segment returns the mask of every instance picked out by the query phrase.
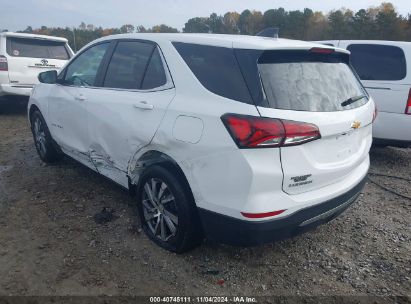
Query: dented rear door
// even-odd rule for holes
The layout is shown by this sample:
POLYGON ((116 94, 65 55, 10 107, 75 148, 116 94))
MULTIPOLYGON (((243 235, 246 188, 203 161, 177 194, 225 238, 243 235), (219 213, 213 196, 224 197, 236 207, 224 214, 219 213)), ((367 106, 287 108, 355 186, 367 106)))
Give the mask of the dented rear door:
POLYGON ((110 62, 107 67, 106 76, 102 83, 102 88, 89 93, 87 109, 88 115, 89 154, 92 162, 100 173, 126 187, 128 186, 127 173, 129 161, 138 150, 150 143, 164 116, 168 106, 175 95, 175 90, 171 82, 171 78, 164 68, 163 58, 157 45, 135 41, 119 41, 116 47, 110 62))

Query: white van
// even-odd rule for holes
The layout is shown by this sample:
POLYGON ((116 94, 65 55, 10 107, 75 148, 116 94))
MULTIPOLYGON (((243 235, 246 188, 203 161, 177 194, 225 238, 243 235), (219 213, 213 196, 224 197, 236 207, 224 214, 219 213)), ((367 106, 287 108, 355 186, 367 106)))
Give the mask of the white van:
POLYGON ((411 145, 411 42, 387 41, 349 40, 336 40, 332 41, 321 41, 320 43, 342 48, 349 50, 351 53, 351 63, 357 72, 363 84, 376 103, 379 112, 373 128, 374 143, 378 145, 388 145, 406 147, 411 145))
POLYGON ((73 52, 69 46, 67 39, 63 38, 40 35, 6 32, 0 33, 0 97, 7 96, 29 96, 32 88, 38 81, 37 77, 39 73, 49 70, 58 70, 73 56, 73 52))

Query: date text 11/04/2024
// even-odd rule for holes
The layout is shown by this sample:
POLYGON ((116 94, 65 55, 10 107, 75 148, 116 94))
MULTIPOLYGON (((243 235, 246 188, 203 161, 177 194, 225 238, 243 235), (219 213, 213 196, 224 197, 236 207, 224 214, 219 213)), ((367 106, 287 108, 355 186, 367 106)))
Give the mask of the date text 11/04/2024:
POLYGON ((257 303, 257 299, 255 297, 235 296, 228 297, 226 296, 200 296, 192 297, 188 296, 174 297, 150 297, 150 303, 257 303))

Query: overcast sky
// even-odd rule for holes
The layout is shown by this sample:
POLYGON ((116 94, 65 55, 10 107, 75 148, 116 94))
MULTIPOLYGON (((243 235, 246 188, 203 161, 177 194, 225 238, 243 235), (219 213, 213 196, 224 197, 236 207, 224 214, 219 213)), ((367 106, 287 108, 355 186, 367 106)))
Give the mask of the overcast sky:
MULTIPOLYGON (((383 1, 361 0, 331 1, 325 0, 240 0, 2 0, 0 14, 0 29, 17 30, 23 30, 29 25, 35 28, 45 25, 49 27, 60 26, 77 26, 83 21, 88 24, 105 27, 119 27, 124 24, 143 25, 147 27, 163 23, 177 28, 181 30, 187 20, 192 17, 203 16, 208 16, 212 13, 223 14, 228 11, 235 11, 240 12, 247 9, 264 11, 271 8, 283 7, 287 10, 301 10, 306 7, 325 12, 343 7, 356 11, 371 6, 377 6, 383 1)), ((410 0, 392 0, 392 2, 401 15, 406 15, 411 12, 410 0)))

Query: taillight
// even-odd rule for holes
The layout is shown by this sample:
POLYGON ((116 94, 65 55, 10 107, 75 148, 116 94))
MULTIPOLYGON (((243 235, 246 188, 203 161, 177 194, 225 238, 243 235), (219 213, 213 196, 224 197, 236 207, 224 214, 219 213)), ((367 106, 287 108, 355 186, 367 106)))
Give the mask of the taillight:
POLYGON ((282 120, 285 130, 286 135, 284 141, 283 146, 291 146, 298 145, 314 140, 321 138, 321 136, 318 128, 316 125, 308 123, 300 122, 286 120, 282 120))
POLYGON ((0 71, 8 71, 8 67, 7 58, 4 56, 0 56, 0 71))
POLYGON ((411 88, 409 92, 406 108, 405 110, 405 114, 410 115, 411 115, 411 88))
POLYGON ((374 111, 372 121, 373 124, 376 119, 378 115, 378 110, 376 105, 374 105, 374 111))
POLYGON ((298 145, 321 138, 321 137, 318 127, 312 124, 287 120, 232 114, 224 114, 221 118, 228 131, 239 148, 260 148, 277 147, 298 145))

